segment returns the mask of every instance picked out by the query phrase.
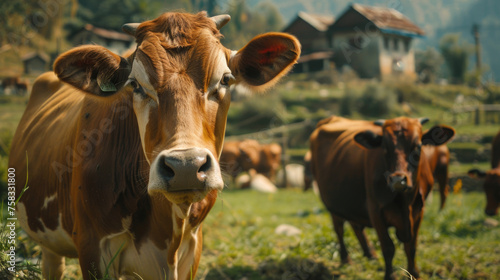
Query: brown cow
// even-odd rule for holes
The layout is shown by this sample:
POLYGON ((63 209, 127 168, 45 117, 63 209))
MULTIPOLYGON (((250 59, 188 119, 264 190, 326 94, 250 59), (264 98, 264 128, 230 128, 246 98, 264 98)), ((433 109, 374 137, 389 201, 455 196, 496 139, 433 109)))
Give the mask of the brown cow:
POLYGON ((248 139, 241 141, 229 141, 224 144, 220 159, 222 170, 232 176, 233 180, 239 173, 253 169, 258 173, 262 174, 271 180, 275 180, 276 173, 279 168, 281 161, 281 156, 282 150, 280 145, 275 143, 267 144, 261 144, 255 140, 248 139))
POLYGON ((450 157, 450 153, 448 147, 445 145, 433 146, 435 145, 423 145, 422 148, 422 153, 429 162, 429 166, 433 174, 433 178, 432 182, 429 182, 429 191, 431 190, 435 180, 438 182, 440 195, 440 209, 442 210, 445 204, 447 196, 449 191, 448 180, 448 168, 450 157))
POLYGON ((419 273, 415 263, 415 257, 418 231, 422 217, 426 186, 428 181, 420 178, 433 178, 427 161, 420 159, 420 149, 423 144, 434 145, 443 144, 454 135, 454 129, 444 126, 435 126, 423 135, 421 125, 426 119, 411 119, 403 117, 384 121, 371 122, 334 117, 321 122, 311 136, 312 170, 318 184, 322 201, 331 214, 334 227, 340 246, 340 255, 343 262, 349 262, 349 256, 343 240, 343 227, 345 220, 351 224, 366 257, 374 257, 374 253, 364 233, 364 227, 374 227, 380 242, 385 262, 385 279, 394 279, 392 264, 395 248, 388 232, 388 227, 395 226, 398 240, 403 241, 408 262, 408 271, 417 278, 419 273))
POLYGON ((490 216, 496 215, 500 206, 500 130, 493 139, 492 146, 492 152, 491 167, 492 169, 486 172, 475 169, 470 170, 468 173, 470 176, 475 175, 481 178, 484 178, 484 182, 483 186, 485 191, 486 197, 486 202, 485 213, 490 216))
POLYGON ((29 169, 28 188, 17 205, 17 216, 22 227, 42 248, 42 268, 45 279, 63 279, 64 257, 78 257, 84 279, 100 279, 108 272, 111 279, 127 278, 183 280, 194 279, 202 251, 202 222, 213 205, 223 184, 218 161, 223 142, 230 99, 229 86, 238 83, 260 92, 271 86, 290 70, 300 54, 300 46, 295 37, 281 33, 270 33, 257 36, 239 51, 231 51, 221 45, 219 29, 231 19, 226 15, 209 18, 205 14, 165 13, 156 19, 138 24, 125 24, 123 30, 136 37, 137 49, 129 58, 121 57, 102 47, 93 45, 79 47, 62 54, 54 63, 54 72, 45 73, 36 80, 27 108, 14 136, 9 165, 15 169, 19 184, 15 193, 19 195, 29 169))

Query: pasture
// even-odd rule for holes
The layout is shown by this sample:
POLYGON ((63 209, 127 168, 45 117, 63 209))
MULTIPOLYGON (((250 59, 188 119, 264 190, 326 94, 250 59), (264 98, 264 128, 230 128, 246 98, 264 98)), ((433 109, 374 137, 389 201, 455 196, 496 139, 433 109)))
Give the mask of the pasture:
MULTIPOLYGON (((366 260, 352 231, 346 224, 345 241, 352 258, 352 264, 341 266, 336 240, 333 232, 329 214, 325 211, 318 197, 310 191, 305 193, 298 190, 282 190, 275 194, 264 194, 249 190, 237 190, 225 189, 219 196, 217 202, 204 223, 204 246, 200 267, 195 280, 216 280, 327 279, 383 279, 383 261, 374 229, 367 229, 367 234, 374 245, 378 256, 377 260, 366 260), (301 234, 294 236, 277 235, 274 230, 281 224, 291 225, 301 230, 301 234)), ((427 201, 424 219, 420 232, 417 260, 423 279, 500 279, 500 248, 498 244, 500 237, 499 217, 487 219, 483 212, 485 203, 484 194, 477 192, 451 194, 443 211, 438 211, 439 194, 434 192, 432 201, 427 201)), ((20 251, 32 253, 35 257, 30 261, 36 265, 26 270, 36 271, 34 276, 25 279, 37 279, 39 247, 21 235, 20 251)), ((407 267, 402 244, 395 243, 397 248, 394 263, 394 267, 401 279, 405 279, 405 273, 401 268, 407 267)), ((68 279, 79 279, 80 272, 76 261, 68 259, 68 279)))
MULTIPOLYGON (((352 264, 341 266, 337 243, 329 215, 324 209, 319 199, 313 193, 294 190, 281 190, 275 194, 263 194, 248 190, 237 190, 227 187, 219 196, 214 207, 203 224, 204 246, 200 266, 195 280, 318 279, 383 279, 383 260, 374 229, 366 229, 368 236, 374 245, 378 256, 377 260, 365 259, 353 232, 346 223, 345 241, 352 258, 352 264), (301 230, 301 234, 294 236, 277 235, 274 230, 281 224, 289 224, 301 230)), ((423 222, 421 227, 417 252, 417 263, 421 271, 422 279, 500 279, 500 235, 499 216, 487 219, 484 213, 485 199, 484 192, 450 194, 443 212, 438 211, 439 196, 435 192, 433 201, 427 201, 423 222)), ((234 102, 230 110, 227 135, 236 135, 309 119, 315 120, 334 114, 340 114, 339 105, 352 88, 296 84, 291 91, 284 85, 278 87, 275 93, 241 102, 234 102), (256 115, 264 117, 256 122, 243 124, 243 120, 256 115), (276 108, 283 110, 276 124, 276 108), (323 96, 326 90, 329 96, 323 96)), ((458 157, 452 159, 450 166, 451 175, 462 175, 472 167, 487 169, 489 165, 486 158, 480 157, 498 129, 498 124, 488 123, 478 126, 471 124, 465 117, 456 124, 452 124, 457 130, 457 136, 451 148, 458 157), (471 160, 462 157, 462 151, 471 151, 471 160)), ((431 118, 431 123, 451 123, 452 118, 447 113, 451 106, 454 94, 473 95, 466 88, 456 88, 438 89, 430 87, 418 87, 419 100, 412 103, 414 110, 410 115, 414 117, 426 116, 431 118), (432 103, 427 97, 432 94, 432 103)), ((26 99, 9 97, 0 103, 0 137, 2 148, 0 155, 0 175, 2 179, 1 197, 3 192, 7 166, 8 150, 14 130, 24 109, 26 99)), ((18 268, 23 269, 19 279, 40 279, 40 248, 18 228, 17 243, 18 268)), ((304 137, 291 135, 291 144, 287 154, 299 159, 307 149, 308 143, 304 137)), ((406 261, 402 244, 397 243, 394 267, 401 279, 406 279, 405 273, 406 261)), ((73 259, 67 259, 66 279, 81 279, 78 262, 73 259)), ((6 231, 3 224, 0 228, 0 250, 6 250, 6 231)), ((5 264, 0 262, 0 278, 5 277, 5 264)), ((354 108, 351 118, 363 118, 354 108)), ((389 112, 388 117, 401 114, 398 110, 389 112)), ((364 90, 364 84, 353 90, 360 92, 364 90)), ((1 222, 6 222, 4 209, 1 222)))

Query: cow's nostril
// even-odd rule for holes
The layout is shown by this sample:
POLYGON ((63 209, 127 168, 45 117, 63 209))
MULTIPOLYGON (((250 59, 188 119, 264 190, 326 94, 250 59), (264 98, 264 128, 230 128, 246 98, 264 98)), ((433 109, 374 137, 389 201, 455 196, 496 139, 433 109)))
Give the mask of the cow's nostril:
POLYGON ((170 165, 168 161, 170 160, 167 158, 165 158, 163 162, 164 163, 162 167, 161 169, 160 167, 160 172, 164 178, 168 181, 169 181, 174 178, 175 174, 175 172, 170 165))
POLYGON ((200 179, 205 178, 206 178, 207 174, 206 173, 212 168, 212 164, 210 156, 207 155, 205 161, 200 167, 197 172, 200 179))

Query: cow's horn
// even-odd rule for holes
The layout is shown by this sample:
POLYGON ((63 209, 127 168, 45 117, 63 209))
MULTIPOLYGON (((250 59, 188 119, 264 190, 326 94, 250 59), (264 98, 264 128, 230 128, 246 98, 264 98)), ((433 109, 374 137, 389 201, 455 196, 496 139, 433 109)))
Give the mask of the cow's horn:
POLYGON ((130 35, 135 36, 136 31, 140 23, 127 23, 122 26, 122 30, 126 33, 130 35))
POLYGON ((220 30, 223 26, 229 22, 231 18, 230 15, 224 14, 222 15, 220 15, 211 17, 212 20, 216 23, 217 29, 219 29, 220 30))
POLYGON ((429 118, 425 117, 421 118, 418 119, 421 125, 422 125, 428 122, 429 120, 429 118))
POLYGON ((385 122, 385 120, 383 119, 378 120, 374 121, 374 124, 378 126, 383 126, 385 122))

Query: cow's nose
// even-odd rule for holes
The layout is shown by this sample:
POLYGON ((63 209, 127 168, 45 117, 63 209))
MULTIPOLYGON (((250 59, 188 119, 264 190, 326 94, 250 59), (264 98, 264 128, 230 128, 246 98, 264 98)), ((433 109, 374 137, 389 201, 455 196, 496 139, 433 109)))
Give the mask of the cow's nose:
POLYGON ((402 191, 407 189, 411 187, 408 183, 408 179, 406 175, 399 174, 395 174, 395 175, 390 176, 389 181, 391 188, 395 191, 402 191))
POLYGON ((213 156, 207 149, 197 148, 174 150, 166 151, 160 154, 157 163, 157 168, 159 179, 165 182, 166 190, 171 192, 180 191, 185 191, 202 190, 215 188, 217 189, 222 188, 222 179, 219 180, 220 174, 217 163, 213 156))

